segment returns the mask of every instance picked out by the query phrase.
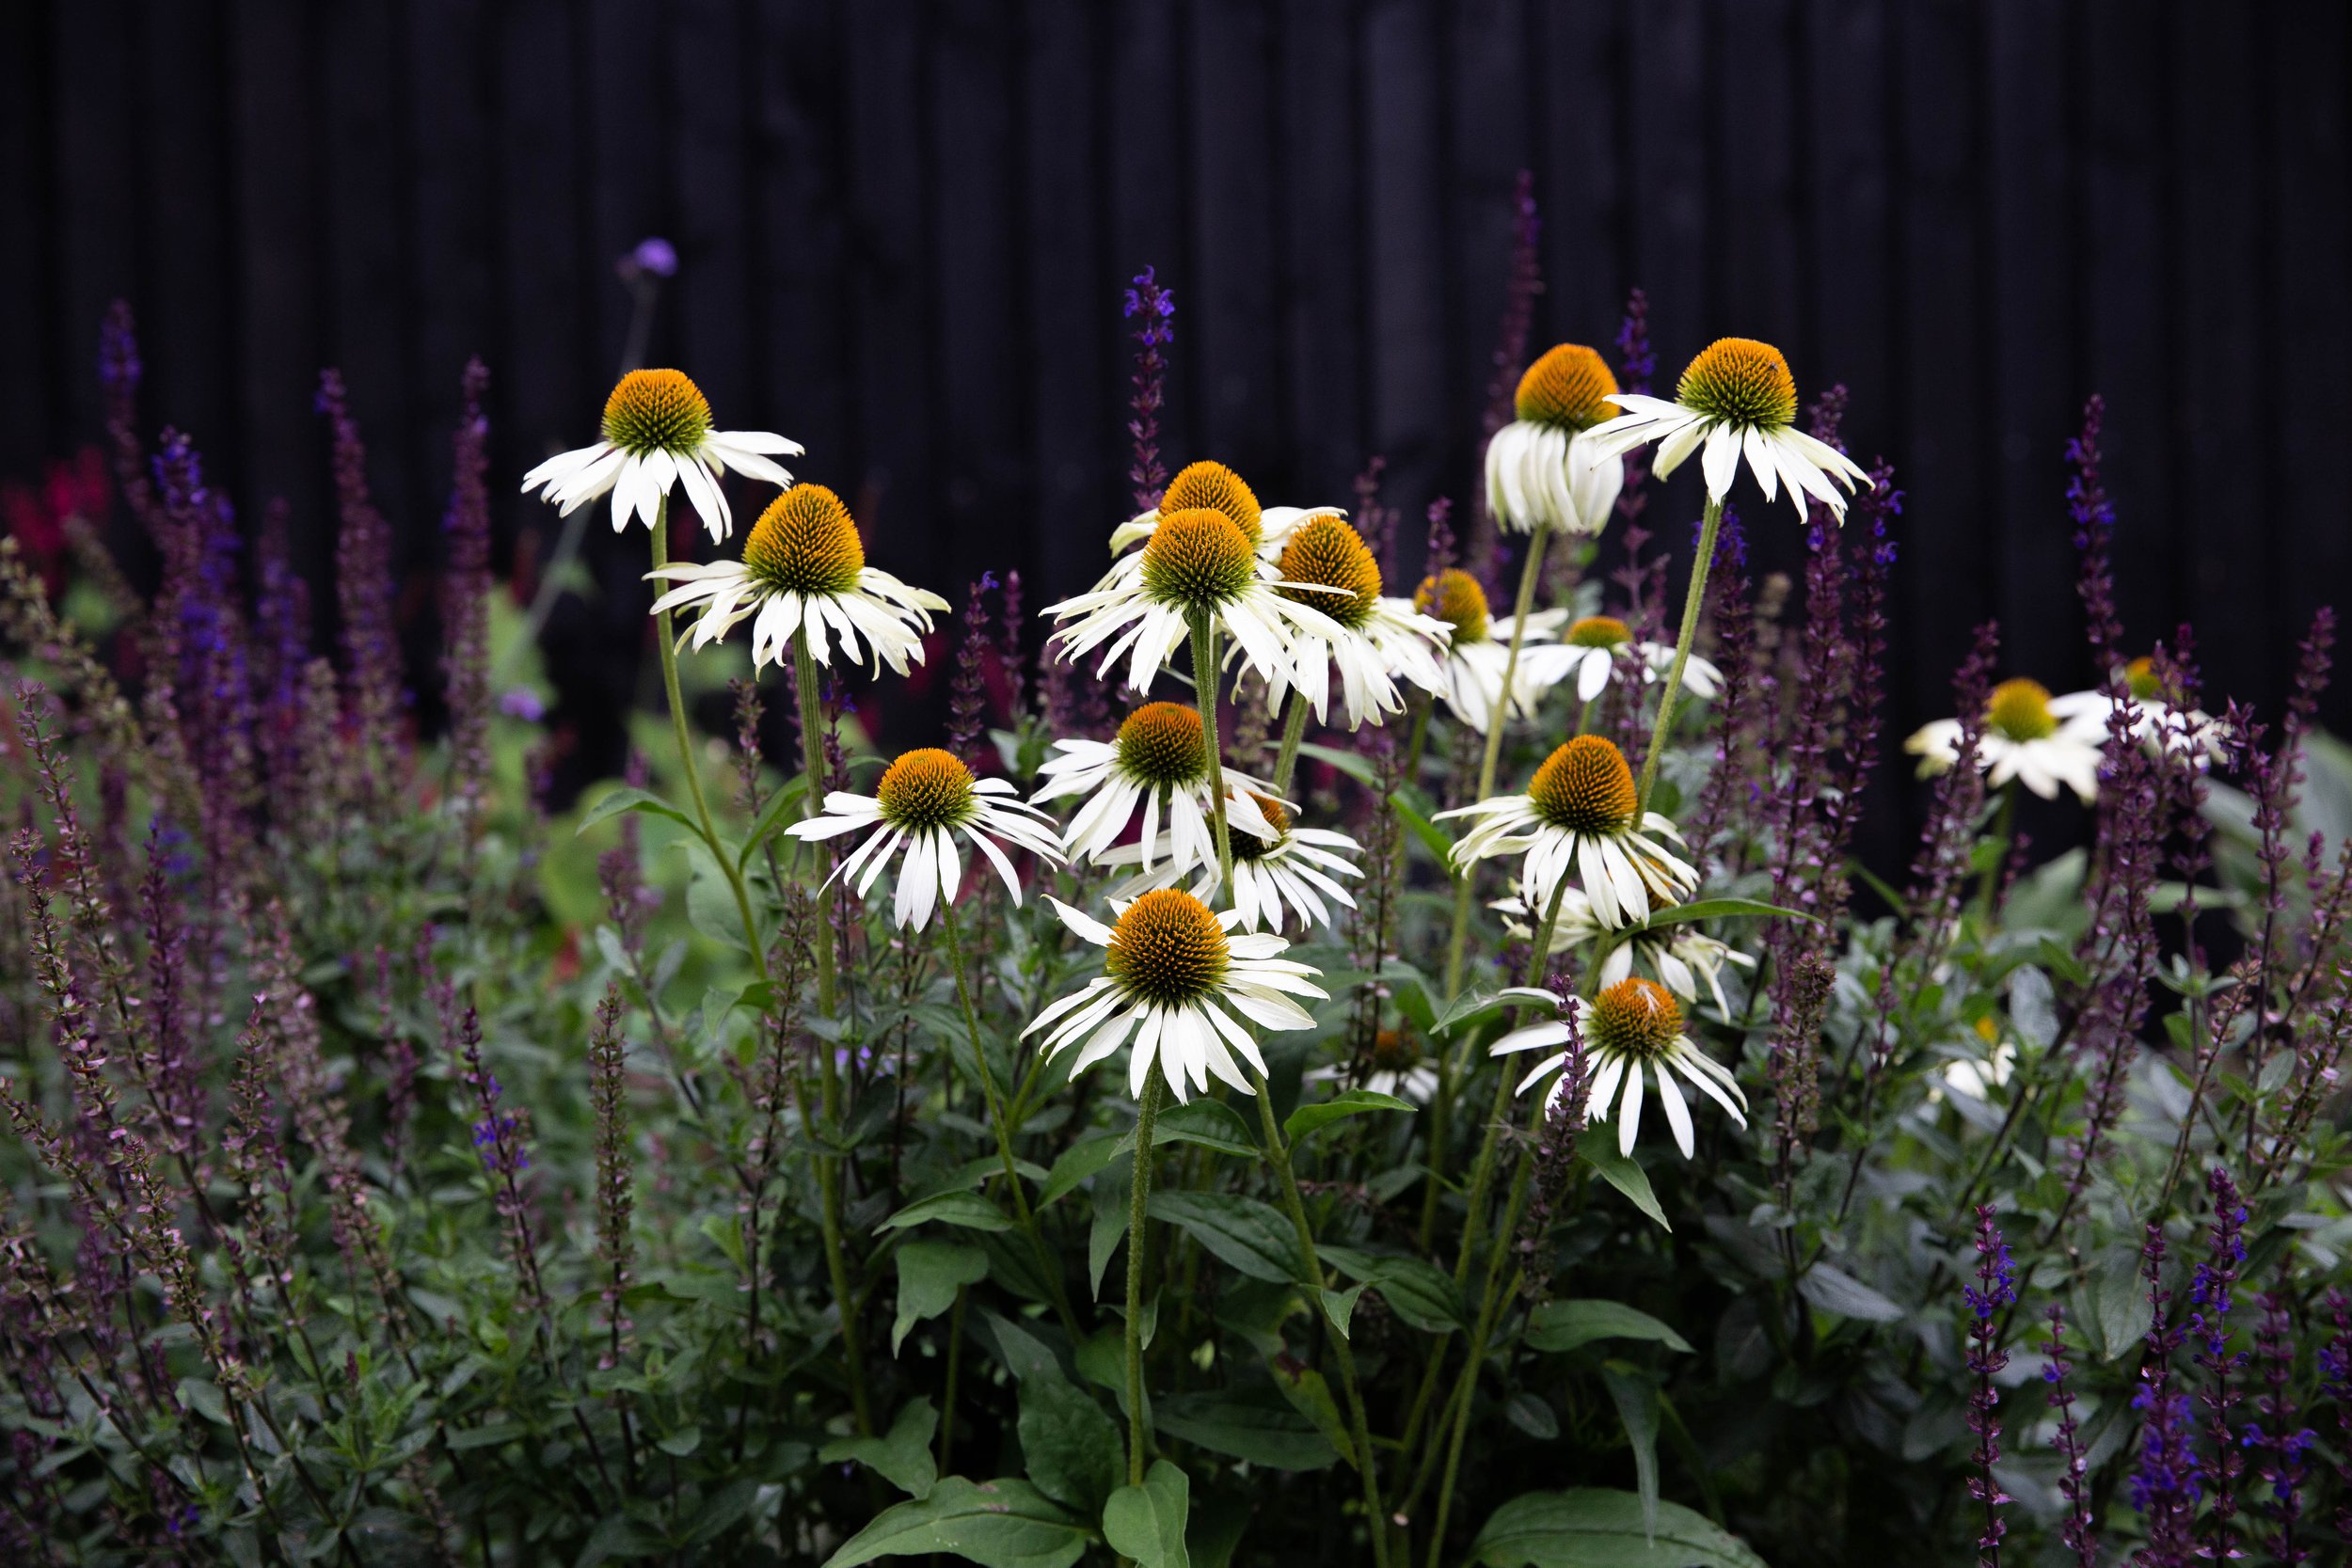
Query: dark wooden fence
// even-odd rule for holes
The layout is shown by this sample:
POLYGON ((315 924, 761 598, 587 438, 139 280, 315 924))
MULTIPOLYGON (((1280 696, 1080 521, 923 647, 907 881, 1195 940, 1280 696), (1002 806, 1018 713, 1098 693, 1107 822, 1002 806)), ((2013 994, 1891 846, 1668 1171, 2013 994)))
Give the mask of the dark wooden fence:
MULTIPOLYGON (((785 431, 811 449, 802 471, 858 497, 875 558, 953 594, 984 567, 1019 566, 1037 594, 1090 578, 1124 494, 1122 280, 1153 262, 1180 303, 1168 450, 1232 460, 1276 499, 1342 499, 1367 453, 1384 452, 1398 505, 1468 492, 1506 271, 1515 173, 1531 168, 1544 221, 1537 337, 1607 341, 1629 285, 1650 292, 1663 378, 1714 334, 1783 343, 1806 391, 1847 383, 1851 444, 1900 467, 1897 721, 1935 713, 1971 623, 1998 614, 2016 672, 2083 684, 2061 451, 2088 391, 2110 398, 2108 478, 2123 517, 2121 594, 2135 640, 2193 617, 2215 687, 2276 706, 2297 630, 2352 567, 2342 484, 2352 421, 2345 7, 2337 0, 609 0, 10 1, 0 40, 0 473, 24 476, 98 432, 93 341, 104 302, 127 296, 144 323, 151 419, 188 428, 246 507, 287 497, 314 566, 328 550, 324 442, 309 399, 320 365, 342 365, 373 440, 373 480, 420 562, 430 559, 460 364, 477 350, 491 363, 504 538, 547 519, 510 490, 530 460, 590 436, 629 311, 612 260, 647 233, 670 237, 683 261, 653 337, 653 358, 690 369, 728 423, 785 431)), ((1772 563, 1796 553, 1787 514, 1751 519, 1772 563)), ((1682 480, 1662 508, 1673 539, 1695 501, 1682 480)))

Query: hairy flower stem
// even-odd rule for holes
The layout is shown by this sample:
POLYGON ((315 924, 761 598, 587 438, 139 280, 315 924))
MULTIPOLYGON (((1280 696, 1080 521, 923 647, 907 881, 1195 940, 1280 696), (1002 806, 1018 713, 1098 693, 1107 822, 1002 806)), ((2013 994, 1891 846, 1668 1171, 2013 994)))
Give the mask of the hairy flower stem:
POLYGON ((1286 1210, 1294 1226, 1306 1275, 1318 1292, 1314 1303, 1348 1400, 1350 1428, 1362 1489, 1375 1568, 1387 1568, 1387 1528, 1379 1494, 1376 1463, 1354 1358, 1346 1335, 1332 1318, 1321 1296, 1325 1277, 1291 1159, 1291 1149, 1273 1116, 1270 1088, 1263 1072, 1249 1069, 1264 1143, 1279 1178, 1286 1210))
POLYGON ((1272 781, 1274 792, 1278 799, 1287 799, 1295 774, 1298 752, 1309 716, 1308 706, 1298 693, 1295 691, 1289 695, 1283 732, 1272 781))
POLYGON ((1724 503, 1710 494, 1706 503, 1699 540, 1696 544, 1674 658, 1662 686, 1650 742, 1645 756, 1637 794, 1636 822, 1648 809, 1662 753, 1670 736, 1674 711, 1703 610, 1706 583, 1714 556, 1724 503))
MULTIPOLYGON (((764 948, 741 874, 721 846, 706 799, 681 693, 671 611, 663 610, 656 617, 657 641, 666 698, 681 767, 705 844, 729 883, 757 976, 763 981, 769 978, 764 948)), ((651 534, 652 562, 656 572, 668 563, 668 498, 661 499, 651 534)))
POLYGON ((970 986, 953 900, 942 900, 946 943, 959 996, 1001 1163, 1018 1221, 1026 1235, 1062 1325, 1075 1342, 1082 1338, 1065 1290, 1060 1264, 1044 1242, 1039 1223, 1023 1186, 1011 1140, 1011 1126, 982 1042, 982 1033, 970 986))
POLYGON ((1153 1161, 1152 1141, 1163 1080, 1156 1064, 1149 1074, 1138 1107, 1131 1193, 1123 1335, 1129 1418, 1128 1469, 1130 1485, 1142 1486, 1146 1468, 1147 1424, 1142 1365, 1141 1316, 1148 1206, 1153 1161))
POLYGON ((1195 612, 1191 618, 1191 648, 1197 708, 1202 724, 1212 792, 1213 830, 1217 849, 1220 877, 1219 901, 1229 905, 1232 896, 1232 855, 1217 717, 1218 672, 1215 627, 1206 613, 1195 612))
MULTIPOLYGON (((822 713, 813 656, 804 628, 794 633, 793 660, 803 753, 805 819, 814 820, 822 814, 825 768, 822 713)), ((836 979, 832 923, 826 898, 820 894, 814 926, 817 960, 817 993, 819 1011, 830 1019, 834 1014, 836 979)), ((828 1117, 837 1115, 837 1084, 830 1053, 821 1054, 822 1081, 828 1117)))

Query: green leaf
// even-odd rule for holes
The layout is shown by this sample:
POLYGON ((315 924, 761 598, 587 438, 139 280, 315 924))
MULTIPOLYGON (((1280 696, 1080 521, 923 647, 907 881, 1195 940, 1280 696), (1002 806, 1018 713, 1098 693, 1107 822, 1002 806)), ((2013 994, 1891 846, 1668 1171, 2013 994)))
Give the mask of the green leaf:
POLYGON ((1629 1156, 1620 1153, 1611 1136, 1579 1138, 1576 1153, 1653 1221, 1670 1232, 1672 1228, 1657 1200, 1645 1170, 1629 1156))
POLYGON ((1346 1090, 1329 1101, 1298 1106, 1283 1123, 1285 1141, 1295 1145, 1323 1127, 1340 1119, 1375 1111, 1400 1111, 1409 1114, 1419 1109, 1412 1102, 1397 1097, 1359 1088, 1346 1090))
POLYGON ((797 775, 781 787, 763 809, 746 837, 738 863, 739 872, 769 834, 776 830, 787 816, 799 807, 803 794, 805 775, 797 775))
POLYGON ((1252 1402, 1215 1391, 1157 1397, 1152 1402, 1155 1429, 1216 1453, 1284 1471, 1312 1471, 1336 1463, 1340 1454, 1309 1419, 1284 1405, 1252 1402))
POLYGON ((1097 1514, 1123 1479, 1125 1444, 1120 1428, 1087 1392, 1059 1377, 1036 1376, 1019 1383, 1018 1433, 1028 1477, 1041 1492, 1088 1517, 1097 1514))
POLYGON ((1000 1231, 1012 1228, 1015 1222, 983 1196, 970 1192, 948 1192, 910 1204, 882 1222, 878 1228, 885 1232, 930 1221, 978 1230, 1000 1231))
POLYGON ((1184 1471, 1165 1459, 1154 1461, 1142 1486, 1122 1486, 1113 1494, 1103 1510, 1103 1529, 1106 1544, 1142 1568, 1189 1568, 1185 1533, 1189 1513, 1189 1481, 1184 1471))
POLYGON ((894 1357, 913 1325, 950 1308, 961 1289, 987 1276, 988 1258, 980 1248, 961 1242, 914 1240, 898 1246, 896 1255, 898 1287, 897 1316, 891 1340, 894 1357))
POLYGON ((1659 1429, 1659 1395, 1655 1385, 1618 1362, 1604 1363, 1601 1374, 1625 1429, 1636 1465, 1637 1483, 1645 1534, 1655 1540, 1660 1504, 1656 1447, 1659 1429))
POLYGON ((1400 795, 1390 797, 1390 802, 1400 820, 1430 852, 1434 859, 1441 865, 1447 863, 1453 847, 1453 840, 1440 828, 1400 795))
POLYGON ((1467 1325, 1463 1300, 1451 1276, 1421 1258, 1377 1256, 1337 1244, 1318 1246, 1319 1257, 1375 1290, 1401 1320, 1422 1333, 1443 1334, 1467 1325))
POLYGON ((1623 928, 1614 934, 1621 940, 1628 940, 1642 933, 1673 925, 1724 917, 1791 918, 1819 924, 1818 917, 1804 912, 1749 898, 1719 897, 1672 907, 1655 911, 1641 925, 1623 928))
POLYGON ((817 1455, 820 1463, 834 1464, 851 1461, 862 1463, 919 1501, 932 1494, 937 1478, 931 1449, 938 1423, 937 1412, 927 1396, 902 1406, 887 1433, 881 1437, 853 1437, 838 1439, 824 1446, 817 1455))
POLYGON ((1816 1263, 1798 1282, 1799 1293, 1816 1308, 1839 1316, 1873 1323, 1897 1323, 1905 1317, 1905 1309, 1877 1291, 1827 1263, 1816 1263))
POLYGON ((1360 1283, 1344 1291, 1318 1288, 1317 1292, 1327 1316, 1342 1338, 1349 1338, 1353 1311, 1366 1286, 1360 1283))
POLYGON ((1589 1488, 1560 1492, 1530 1493, 1505 1502, 1490 1516, 1472 1546, 1472 1560, 1488 1568, 1766 1568, 1762 1559, 1736 1538, 1690 1509, 1669 1502, 1659 1503, 1655 1532, 1645 1527, 1643 1502, 1637 1495, 1611 1489, 1589 1488))
POLYGON ((1355 1467, 1353 1438, 1322 1373, 1284 1353, 1267 1358, 1267 1367, 1274 1383, 1295 1410, 1306 1417, 1338 1454, 1355 1467))
POLYGON ((1358 753, 1310 742, 1302 742, 1298 748, 1299 754, 1326 763, 1367 788, 1377 788, 1376 775, 1370 761, 1358 753))
POLYGON ((689 924, 705 937, 738 952, 748 952, 740 912, 730 885, 709 850, 698 837, 681 843, 692 869, 686 900, 689 924))
POLYGON ((952 1476, 938 1482, 926 1498, 894 1506, 869 1523, 829 1559, 824 1568, 850 1568, 884 1557, 950 1552, 990 1568, 1068 1568, 1083 1555, 1089 1534, 1084 1526, 1024 1480, 1003 1479, 981 1483, 952 1476))
POLYGON ((1672 1327, 1646 1313, 1616 1302, 1594 1298, 1549 1301, 1533 1309, 1524 1338, 1532 1349, 1543 1352, 1567 1352, 1601 1338, 1656 1341, 1678 1353, 1691 1354, 1693 1348, 1672 1327))
POLYGON ((1106 1166, 1128 1147, 1131 1140, 1106 1133, 1076 1143, 1056 1160, 1034 1208, 1041 1212, 1106 1166))
POLYGON ((1264 1202, 1232 1195, 1163 1190, 1150 1195, 1149 1212, 1153 1218, 1184 1227, 1209 1253, 1246 1275, 1276 1284, 1301 1280, 1304 1273, 1294 1229, 1281 1214, 1264 1202))
POLYGON ((177 1391, 182 1402, 208 1420, 225 1427, 231 1424, 223 1394, 216 1385, 203 1379, 188 1378, 179 1381, 177 1391))
POLYGON ((619 786, 608 792, 583 813, 575 834, 584 834, 594 827, 627 812, 642 812, 665 817, 680 824, 700 836, 700 826, 691 816, 644 789, 629 786, 619 786))
POLYGON ((661 1452, 679 1458, 690 1456, 699 1449, 702 1435, 700 1425, 690 1425, 658 1441, 656 1446, 661 1452))
MULTIPOLYGON (((1169 1142, 1186 1142, 1225 1153, 1255 1158, 1262 1153, 1248 1126, 1236 1110, 1223 1102, 1204 1098, 1164 1108, 1156 1118, 1153 1142, 1155 1148, 1169 1142)), ((1132 1133, 1126 1143, 1132 1148, 1132 1133)))

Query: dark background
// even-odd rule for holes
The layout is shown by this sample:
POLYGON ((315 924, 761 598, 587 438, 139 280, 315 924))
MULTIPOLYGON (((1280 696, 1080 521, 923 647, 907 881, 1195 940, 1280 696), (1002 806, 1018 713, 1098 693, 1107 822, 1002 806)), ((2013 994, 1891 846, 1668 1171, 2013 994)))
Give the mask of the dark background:
MULTIPOLYGON (((2213 688, 2277 709, 2300 627, 2352 565, 2341 485, 2351 404, 2345 7, 2338 0, 1644 0, 1597 5, 1513 0, 614 1, 6 1, 0 42, 0 476, 24 478, 99 435, 95 329, 109 298, 128 297, 143 325, 149 421, 188 428, 249 517, 282 495, 314 572, 332 547, 325 440, 310 401, 319 366, 340 364, 372 441, 372 479, 416 567, 431 566, 463 359, 488 359, 502 558, 552 515, 512 492, 530 462, 591 439, 630 310, 612 261, 645 234, 671 238, 683 263, 661 304, 650 357, 695 375, 726 427, 776 429, 810 448, 796 470, 851 498, 876 562, 952 596, 984 567, 1022 569, 1035 604, 1093 578, 1125 498, 1123 280, 1151 262, 1179 301, 1166 451, 1232 461, 1273 501, 1343 500, 1368 453, 1386 453, 1394 505, 1469 494, 1508 260, 1515 173, 1531 168, 1544 226, 1535 341, 1610 341, 1629 285, 1650 292, 1663 383, 1711 336, 1759 335, 1787 348, 1805 396, 1845 381, 1853 450, 1892 458, 1907 496, 1896 599, 1895 733, 1939 711, 1972 622, 2003 619, 2009 666, 2062 690, 2085 684, 2061 454, 2087 392, 2110 399, 2107 477, 2123 519, 2118 578, 2135 645, 2194 617, 2213 688)), ((1797 526, 1749 498, 1768 566, 1796 559, 1797 526)), ((1691 477, 1650 512, 1671 542, 1696 508, 1691 477)), ((608 643, 633 648, 643 626, 627 602, 608 611, 608 643)))

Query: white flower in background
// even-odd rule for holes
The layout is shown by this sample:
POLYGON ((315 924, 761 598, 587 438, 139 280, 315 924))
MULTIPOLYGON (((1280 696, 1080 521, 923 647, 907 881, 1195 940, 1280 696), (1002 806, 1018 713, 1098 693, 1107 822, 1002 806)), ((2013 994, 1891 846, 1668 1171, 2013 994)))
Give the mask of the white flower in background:
POLYGON ((1933 1071, 1929 1098, 1940 1099, 1947 1090, 1983 1103, 1991 1103, 1993 1089, 2009 1085, 2018 1058, 2014 1043, 2001 1037, 1997 1027, 1990 1018, 1979 1020, 1975 1030, 1988 1049, 1982 1060, 1952 1058, 1933 1071))
POLYGON ((1618 413, 1608 398, 1618 390, 1613 375, 1598 353, 1582 344, 1561 343, 1547 351, 1522 375, 1515 398, 1516 419, 1492 436, 1486 451, 1486 491, 1488 509, 1502 526, 1524 533, 1537 527, 1591 536, 1603 531, 1618 498, 1624 472, 1622 462, 1590 461, 1586 433, 1618 413))
MULTIPOLYGON (((1335 641, 1344 628, 1320 611, 1275 589, 1276 566, 1256 554, 1241 528, 1224 511, 1201 507, 1162 515, 1131 572, 1113 571, 1104 586, 1048 608, 1056 620, 1073 622, 1053 634, 1061 658, 1075 662, 1103 646, 1098 676, 1126 657, 1128 687, 1144 692, 1178 647, 1187 642, 1195 616, 1204 616, 1230 636, 1240 659, 1269 682, 1290 678, 1295 660, 1295 641, 1304 633, 1335 641)), ((1196 677, 1215 683, 1215 672, 1196 672, 1196 677)), ((1315 594, 1340 601, 1343 594, 1315 594)))
POLYGON ((1398 1028, 1383 1028, 1376 1033, 1372 1050, 1360 1076, 1353 1064, 1335 1064, 1310 1069, 1302 1075, 1304 1083, 1328 1084, 1340 1088, 1357 1087, 1424 1104, 1434 1099, 1440 1084, 1438 1071, 1426 1064, 1421 1047, 1409 1033, 1398 1028))
POLYGON ((2160 747, 2172 754, 2193 756, 2201 767, 2226 759, 2233 737, 2229 724, 2216 716, 2179 704, 2151 659, 2144 657, 2129 661, 2122 673, 2129 702, 2112 704, 2103 691, 2072 693, 2051 699, 2052 713, 2063 720, 2081 714, 2096 716, 2100 739, 2104 739, 2110 708, 2123 707, 2127 736, 2150 747, 2160 747))
POLYGON ((553 456, 529 471, 520 487, 525 495, 545 485, 548 499, 567 515, 610 491, 613 496, 613 526, 617 532, 639 515, 650 529, 674 484, 682 486, 713 540, 725 540, 732 528, 731 513, 719 483, 725 468, 778 486, 790 485, 792 476, 766 454, 801 454, 801 445, 768 432, 714 432, 709 404, 693 382, 679 371, 663 369, 631 371, 615 386, 607 402, 599 443, 553 456))
MULTIPOLYGON (((1696 1006, 1703 984, 1721 1015, 1728 1019, 1732 1013, 1720 981, 1725 966, 1754 971, 1757 961, 1686 923, 1666 926, 1613 945, 1598 971, 1597 982, 1604 989, 1632 974, 1638 965, 1662 983, 1684 1006, 1696 1006)), ((1607 930, 1595 916, 1589 897, 1572 886, 1562 893, 1549 956, 1564 954, 1591 943, 1607 930)), ((1518 941, 1533 941, 1533 925, 1541 918, 1541 908, 1532 911, 1523 893, 1490 902, 1489 907, 1502 913, 1506 934, 1518 941)))
POLYGON ((1314 1020, 1292 997, 1327 997, 1309 977, 1318 973, 1304 963, 1279 958, 1289 944, 1277 935, 1235 933, 1236 913, 1216 914, 1186 891, 1162 888, 1113 908, 1118 924, 1110 927, 1048 895, 1060 918, 1077 935, 1108 950, 1104 974, 1047 1006, 1023 1035, 1048 1029, 1041 1050, 1049 1058, 1075 1046, 1071 1077, 1113 1053, 1134 1035, 1129 1072, 1130 1093, 1142 1095, 1154 1062, 1180 1102, 1215 1077, 1245 1095, 1255 1091, 1234 1060, 1236 1053, 1263 1076, 1265 1063, 1236 1014, 1268 1030, 1311 1029, 1314 1020))
MULTIPOLYGON (((1615 1119, 1619 1154, 1629 1156, 1639 1132, 1647 1080, 1653 1082, 1677 1146, 1686 1160, 1694 1153, 1694 1129, 1683 1082, 1711 1098, 1743 1129, 1745 1098, 1733 1075, 1703 1052, 1683 1031, 1681 1010, 1664 987, 1637 976, 1618 981, 1591 1001, 1576 995, 1556 1001, 1574 1017, 1582 1040, 1591 1087, 1586 1101, 1590 1119, 1615 1119)), ((1490 1052, 1497 1056, 1565 1045, 1571 1029, 1566 1022, 1549 1022, 1513 1031, 1495 1042, 1490 1052)), ((1520 1094, 1567 1065, 1568 1052, 1562 1050, 1539 1062, 1518 1085, 1520 1094)), ((1547 1092, 1556 1098, 1566 1085, 1560 1075, 1547 1092)))
POLYGON ((1293 530, 1278 559, 1279 593, 1319 612, 1337 626, 1336 636, 1302 628, 1294 641, 1295 666, 1287 677, 1268 680, 1268 707, 1279 713, 1294 685, 1320 722, 1327 721, 1330 670, 1338 670, 1344 711, 1351 728, 1378 723, 1406 705, 1397 682, 1404 679, 1435 693, 1447 689, 1444 655, 1452 632, 1447 624, 1419 612, 1407 600, 1383 597, 1380 568, 1352 526, 1335 515, 1316 515, 1293 530))
MULTIPOLYGON (((1330 926, 1334 918, 1330 903, 1352 910, 1356 901, 1337 879, 1362 876, 1350 857, 1360 853, 1360 847, 1346 835, 1331 831, 1295 827, 1286 805, 1261 793, 1248 800, 1269 835, 1260 836, 1254 824, 1243 827, 1229 800, 1234 908, 1241 930, 1284 930, 1294 913, 1302 929, 1317 925, 1330 926)), ((1136 876, 1111 891, 1113 899, 1128 898, 1154 887, 1174 886, 1183 874, 1170 864, 1136 876)), ((1213 855, 1191 890, 1196 897, 1212 897, 1221 875, 1213 855)), ((1120 844, 1098 858, 1101 863, 1126 863, 1136 859, 1136 847, 1120 844)))
POLYGON ((1482 859, 1525 853, 1518 879, 1523 895, 1540 911, 1549 907, 1553 892, 1573 868, 1597 922, 1612 930, 1646 920, 1653 907, 1682 901, 1697 886, 1697 872, 1648 833, 1680 838, 1673 823, 1659 813, 1641 814, 1632 772, 1613 741, 1586 734, 1559 746, 1537 769, 1525 795, 1496 797, 1438 815, 1439 818, 1469 816, 1482 819, 1451 851, 1457 870, 1482 859))
POLYGON ((1743 455, 1769 502, 1784 482, 1802 521, 1808 496, 1828 507, 1842 522, 1847 502, 1841 491, 1869 483, 1867 473, 1838 450, 1794 428, 1799 403, 1793 376, 1780 350, 1752 339, 1724 338, 1699 352, 1683 373, 1674 401, 1629 393, 1609 394, 1627 413, 1588 432, 1583 444, 1590 461, 1604 464, 1646 442, 1658 442, 1654 471, 1662 480, 1703 445, 1702 466, 1709 497, 1719 502, 1726 499, 1743 455))
MULTIPOLYGON (((2038 682, 2017 677, 2001 683, 1992 690, 1976 754, 1976 766, 1996 788, 2014 779, 2043 800, 2056 800, 2061 784, 2072 788, 2086 805, 2096 802, 2108 703, 2101 692, 2081 692, 2056 699, 2038 682)), ((1920 757, 1919 777, 1930 777, 1948 770, 1958 760, 1963 725, 1957 718, 1931 721, 1905 740, 1905 751, 1920 757)))
POLYGON ((922 634, 932 629, 931 612, 949 610, 946 600, 866 564, 856 524, 834 492, 821 484, 799 484, 771 500, 752 529, 740 562, 671 562, 647 575, 679 584, 656 601, 654 610, 700 606, 689 631, 697 650, 724 636, 736 624, 754 615, 754 670, 781 659, 797 632, 804 632, 817 663, 830 664, 830 641, 836 635, 846 655, 856 660, 869 648, 877 668, 884 662, 900 674, 923 658, 922 634))
POLYGON ((828 794, 820 816, 788 825, 787 832, 807 842, 874 830, 827 880, 852 880, 863 898, 883 869, 903 851, 905 861, 897 879, 892 918, 898 927, 924 930, 935 905, 952 902, 959 891, 963 865, 955 835, 961 833, 993 863, 1017 906, 1022 887, 1003 847, 1026 850, 1057 866, 1064 860, 1050 817, 1014 797, 1014 786, 1001 779, 976 780, 965 764, 946 750, 925 748, 903 753, 883 771, 872 798, 838 791, 828 794))
MULTIPOLYGON (((1588 703, 1600 696, 1614 676, 1639 669, 1644 686, 1658 684, 1670 671, 1676 651, 1674 645, 1635 640, 1627 623, 1615 617, 1597 615, 1581 618, 1568 626, 1559 644, 1568 657, 1578 701, 1588 703)), ((1681 685, 1686 693, 1710 701, 1722 691, 1722 675, 1718 668, 1702 657, 1692 653, 1686 660, 1681 685)))
MULTIPOLYGON (((1115 740, 1063 739, 1054 742, 1056 752, 1038 768, 1042 784, 1030 799, 1037 805, 1075 795, 1084 801, 1061 833, 1066 848, 1097 863, 1118 863, 1118 843, 1141 804, 1142 835, 1126 852, 1147 874, 1165 864, 1171 880, 1200 865, 1216 869, 1218 860, 1213 833, 1210 758, 1198 711, 1176 703, 1153 702, 1134 710, 1121 724, 1115 740)), ((1272 838, 1275 831, 1261 816, 1256 799, 1271 795, 1271 784, 1226 768, 1228 824, 1232 837, 1272 838)))
POLYGON ((1344 515, 1336 507, 1262 507, 1250 486, 1233 469, 1215 461, 1200 461, 1187 466, 1169 482, 1158 505, 1114 530, 1109 547, 1119 558, 1096 588, 1108 589, 1122 573, 1130 575, 1141 565, 1138 555, 1118 555, 1138 541, 1148 540, 1164 516, 1186 510, 1208 508, 1223 512, 1239 527, 1256 554, 1270 562, 1276 559, 1294 530, 1310 518, 1344 515))
POLYGON ((1451 568, 1422 581, 1411 604, 1416 611, 1447 626, 1450 634, 1442 663, 1442 695, 1455 718, 1484 734, 1503 702, 1504 670, 1512 668, 1509 716, 1532 720, 1542 693, 1570 673, 1581 660, 1553 641, 1567 613, 1564 609, 1534 611, 1528 618, 1515 668, 1511 666, 1510 646, 1516 623, 1514 617, 1491 618, 1485 590, 1469 572, 1451 568))

